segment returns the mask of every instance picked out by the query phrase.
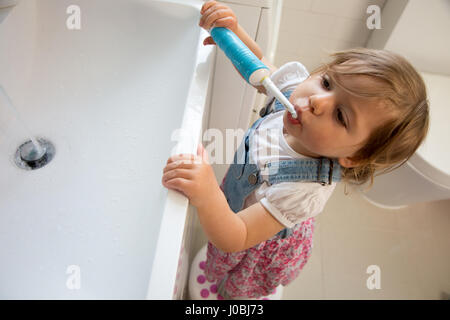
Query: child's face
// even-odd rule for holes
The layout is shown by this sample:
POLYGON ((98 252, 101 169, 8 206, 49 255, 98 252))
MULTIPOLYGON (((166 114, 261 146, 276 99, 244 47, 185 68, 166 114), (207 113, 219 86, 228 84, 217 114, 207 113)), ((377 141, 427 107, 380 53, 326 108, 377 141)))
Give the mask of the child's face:
MULTIPOLYGON (((333 83, 330 77, 325 73, 313 75, 296 87, 289 100, 294 106, 297 112, 299 123, 291 120, 289 112, 285 112, 283 118, 285 132, 288 133, 287 141, 294 150, 306 156, 337 158, 342 166, 349 168, 357 164, 349 158, 360 148, 363 141, 368 138, 373 129, 383 123, 388 117, 383 110, 380 99, 358 97, 350 94, 333 83), (302 112, 301 108, 306 108, 302 112)), ((362 85, 377 85, 368 76, 347 76, 340 80, 347 88, 356 88, 362 85)))

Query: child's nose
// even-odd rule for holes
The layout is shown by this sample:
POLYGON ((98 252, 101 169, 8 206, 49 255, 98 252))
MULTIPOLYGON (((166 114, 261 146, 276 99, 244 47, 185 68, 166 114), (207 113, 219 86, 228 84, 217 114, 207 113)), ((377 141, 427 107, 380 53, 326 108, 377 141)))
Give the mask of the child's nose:
POLYGON ((311 112, 316 115, 320 115, 329 110, 332 110, 332 106, 334 105, 334 99, 332 95, 330 94, 323 94, 319 95, 315 95, 310 97, 311 107, 311 112))
POLYGON ((311 107, 311 103, 309 97, 299 97, 301 98, 297 98, 294 102, 295 106, 297 106, 303 111, 308 111, 311 107))

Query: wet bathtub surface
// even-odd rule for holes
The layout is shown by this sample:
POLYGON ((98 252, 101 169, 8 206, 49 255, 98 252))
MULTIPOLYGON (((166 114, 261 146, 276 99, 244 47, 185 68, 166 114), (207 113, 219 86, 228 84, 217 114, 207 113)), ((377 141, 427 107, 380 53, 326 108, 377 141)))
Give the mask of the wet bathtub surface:
POLYGON ((66 298, 138 299, 145 298, 167 191, 161 184, 162 169, 176 142, 171 137, 174 130, 180 126, 194 68, 197 46, 199 41, 198 12, 191 7, 147 1, 98 0, 94 1, 32 0, 21 2, 0 25, 0 82, 35 135, 52 141, 56 149, 55 159, 44 168, 34 171, 25 171, 13 166, 13 156, 17 147, 27 139, 14 116, 0 105, 0 298, 66 298), (66 26, 66 7, 74 4, 82 8, 81 30, 69 30, 66 26), (17 29, 24 16, 27 22, 17 29))

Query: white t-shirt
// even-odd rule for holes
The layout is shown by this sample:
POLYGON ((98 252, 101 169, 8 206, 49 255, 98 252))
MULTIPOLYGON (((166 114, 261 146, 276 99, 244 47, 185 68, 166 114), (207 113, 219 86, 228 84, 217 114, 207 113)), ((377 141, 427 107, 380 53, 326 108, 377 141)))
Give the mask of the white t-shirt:
MULTIPOLYGON (((289 228, 311 217, 315 216, 321 212, 336 186, 335 181, 330 185, 323 186, 319 183, 297 181, 299 182, 282 182, 269 186, 265 181, 245 199, 244 206, 246 208, 259 201, 280 223, 289 228)), ((263 178, 267 180, 267 173, 264 169, 265 163, 286 160, 292 160, 306 157, 294 151, 288 144, 283 134, 283 115, 285 110, 268 114, 255 131, 250 142, 250 156, 253 162, 257 164, 263 178)), ((283 91, 293 89, 300 83, 306 79, 309 75, 304 66, 296 61, 281 66, 271 77, 275 84, 283 91)))

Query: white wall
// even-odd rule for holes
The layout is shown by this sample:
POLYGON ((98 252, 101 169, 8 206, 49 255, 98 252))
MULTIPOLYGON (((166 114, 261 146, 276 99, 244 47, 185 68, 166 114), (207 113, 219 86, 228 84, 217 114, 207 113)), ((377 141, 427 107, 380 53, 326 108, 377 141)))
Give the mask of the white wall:
POLYGON ((372 4, 377 5, 382 9, 386 0, 341 0, 337 1, 323 0, 284 0, 284 5, 280 28, 275 64, 279 66, 286 62, 296 60, 301 62, 311 71, 325 61, 331 52, 354 47, 364 46, 371 32, 367 27, 366 21, 369 16, 366 12, 368 6, 372 4))
POLYGON ((401 16, 384 48, 398 53, 404 56, 420 71, 450 75, 450 43, 449 39, 450 21, 450 1, 446 0, 434 0, 430 1, 416 0, 409 0, 401 16))

